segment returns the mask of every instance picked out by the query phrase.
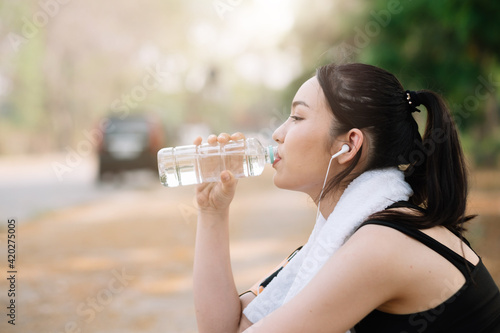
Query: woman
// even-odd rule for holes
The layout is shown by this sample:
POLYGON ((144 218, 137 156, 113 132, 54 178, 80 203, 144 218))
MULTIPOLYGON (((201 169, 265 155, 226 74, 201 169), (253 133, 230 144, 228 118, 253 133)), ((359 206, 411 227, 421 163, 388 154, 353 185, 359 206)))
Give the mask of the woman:
MULTIPOLYGON (((316 75, 304 83, 293 98, 290 118, 274 132, 273 138, 278 144, 278 155, 273 167, 277 170, 273 181, 279 188, 302 191, 318 203, 318 216, 315 227, 307 243, 284 267, 261 284, 259 290, 238 296, 230 267, 228 224, 228 210, 236 188, 236 181, 229 171, 221 172, 221 182, 202 184, 196 189, 199 211, 194 270, 195 307, 200 332, 287 332, 439 332, 500 332, 500 293, 481 260, 462 236, 464 224, 473 217, 465 215, 467 192, 466 167, 456 130, 447 107, 439 96, 429 91, 406 92, 393 74, 372 66, 360 64, 330 65, 319 68, 316 75), (420 104, 426 107, 429 116, 423 138, 412 115, 420 104)), ((244 138, 241 133, 208 137, 208 142, 213 143, 244 138)))

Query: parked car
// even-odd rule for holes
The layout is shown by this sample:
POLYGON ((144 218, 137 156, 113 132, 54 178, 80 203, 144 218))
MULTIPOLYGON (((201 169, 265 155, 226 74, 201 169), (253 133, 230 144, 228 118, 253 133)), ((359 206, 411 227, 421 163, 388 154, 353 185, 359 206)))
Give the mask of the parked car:
POLYGON ((99 181, 103 181, 107 174, 115 174, 130 170, 143 169, 149 169, 157 173, 157 151, 163 147, 164 132, 161 122, 145 115, 131 115, 122 118, 118 117, 108 117, 101 143, 98 148, 99 166, 98 176, 99 181))

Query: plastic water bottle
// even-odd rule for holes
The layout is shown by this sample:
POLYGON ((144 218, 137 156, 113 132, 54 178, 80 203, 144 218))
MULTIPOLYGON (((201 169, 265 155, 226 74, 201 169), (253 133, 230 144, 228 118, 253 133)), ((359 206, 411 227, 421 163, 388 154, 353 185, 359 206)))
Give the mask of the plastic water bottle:
POLYGON ((277 147, 273 146, 264 147, 256 138, 248 138, 221 144, 213 145, 206 143, 197 146, 193 145, 165 148, 161 149, 158 153, 158 162, 160 181, 165 187, 176 187, 180 185, 188 185, 197 184, 205 182, 216 182, 220 180, 220 173, 225 170, 229 170, 237 178, 261 175, 263 171, 266 163, 274 163, 277 147))

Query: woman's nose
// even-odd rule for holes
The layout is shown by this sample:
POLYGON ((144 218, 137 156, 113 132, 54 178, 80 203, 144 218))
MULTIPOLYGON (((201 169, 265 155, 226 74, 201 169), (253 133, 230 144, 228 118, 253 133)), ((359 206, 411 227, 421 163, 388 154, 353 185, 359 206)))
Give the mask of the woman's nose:
POLYGON ((275 142, 279 143, 283 143, 284 141, 284 124, 283 124, 275 130, 272 136, 272 138, 275 142))

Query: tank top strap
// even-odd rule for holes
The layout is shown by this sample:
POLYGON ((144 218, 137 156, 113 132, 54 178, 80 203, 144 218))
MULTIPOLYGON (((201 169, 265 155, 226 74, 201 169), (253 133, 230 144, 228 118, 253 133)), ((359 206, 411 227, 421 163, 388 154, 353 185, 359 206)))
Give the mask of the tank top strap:
POLYGON ((441 255, 456 267, 464 276, 468 280, 470 275, 470 271, 474 268, 474 265, 458 254, 446 246, 419 230, 415 228, 408 227, 408 226, 392 222, 379 220, 367 220, 361 224, 360 228, 365 225, 372 224, 386 226, 397 230, 415 239, 441 255))
POLYGON ((417 205, 411 203, 407 201, 398 201, 396 202, 395 202, 386 208, 386 209, 397 208, 411 208, 424 212, 426 211, 421 207, 417 205))
MULTIPOLYGON (((425 209, 421 207, 411 203, 407 201, 399 201, 394 203, 385 209, 398 208, 411 208, 421 212, 425 214, 425 209)), ((468 247, 472 249, 470 244, 468 240, 463 237, 456 231, 452 229, 447 229, 451 232, 456 236, 462 240, 468 247)))

